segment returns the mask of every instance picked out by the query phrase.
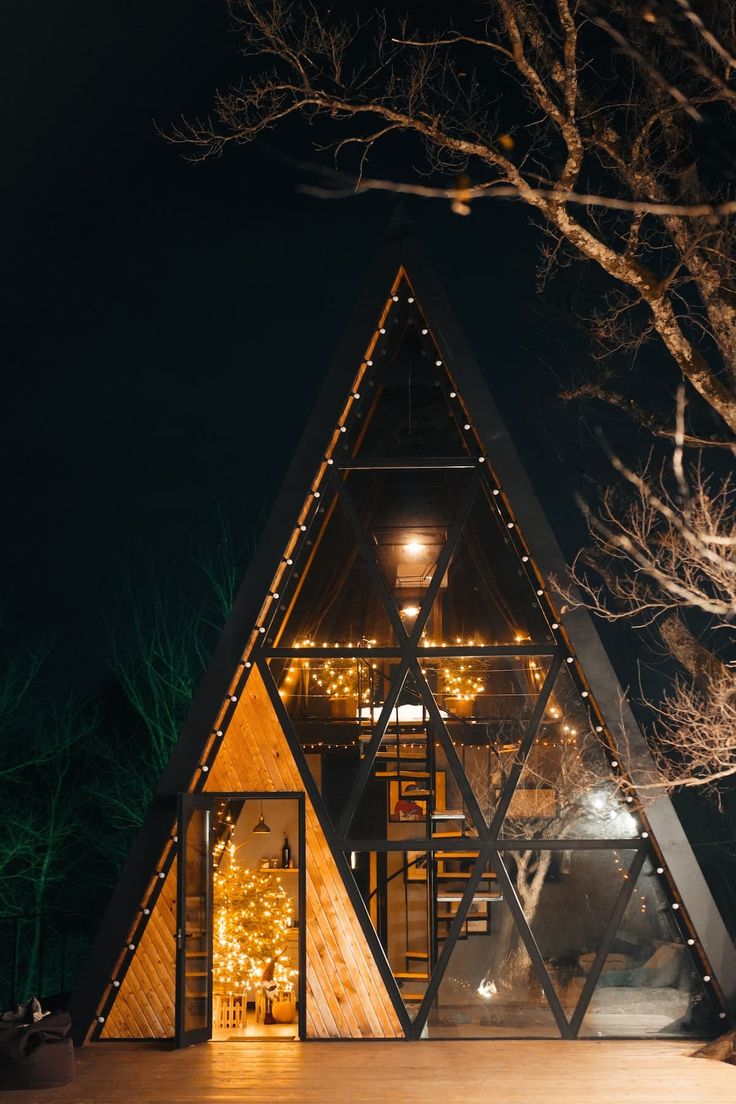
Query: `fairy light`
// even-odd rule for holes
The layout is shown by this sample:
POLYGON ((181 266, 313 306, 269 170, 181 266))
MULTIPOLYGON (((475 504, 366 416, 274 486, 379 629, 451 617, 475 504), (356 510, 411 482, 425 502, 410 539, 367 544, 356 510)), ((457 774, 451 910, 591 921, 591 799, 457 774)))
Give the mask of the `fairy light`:
POLYGON ((220 865, 214 874, 213 897, 213 981, 230 993, 254 987, 260 982, 269 963, 275 959, 274 980, 282 989, 292 990, 299 972, 282 960, 286 949, 288 932, 292 925, 293 905, 278 876, 267 872, 256 871, 240 866, 236 861, 234 844, 230 844, 228 850, 229 863, 220 865))

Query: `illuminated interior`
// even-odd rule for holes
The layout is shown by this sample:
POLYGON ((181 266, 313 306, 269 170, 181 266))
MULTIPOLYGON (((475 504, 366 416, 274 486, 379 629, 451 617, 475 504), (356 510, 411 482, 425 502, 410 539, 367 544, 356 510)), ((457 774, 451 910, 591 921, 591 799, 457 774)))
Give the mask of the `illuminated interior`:
POLYGON ((258 1039, 293 1039, 297 1035, 299 975, 299 826, 297 801, 286 798, 268 798, 262 801, 237 799, 217 802, 213 811, 212 987, 212 1037, 219 1040, 258 1039))

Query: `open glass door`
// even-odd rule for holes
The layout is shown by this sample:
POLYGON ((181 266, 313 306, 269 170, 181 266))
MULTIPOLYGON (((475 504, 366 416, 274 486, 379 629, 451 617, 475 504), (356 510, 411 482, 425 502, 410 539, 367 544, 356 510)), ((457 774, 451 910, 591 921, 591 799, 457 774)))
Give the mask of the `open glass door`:
POLYGON ((304 858, 304 797, 298 793, 216 792, 205 794, 179 796, 176 1003, 175 1038, 179 1047, 210 1040, 293 1039, 305 1034, 304 858))
POLYGON ((176 1046, 181 1047, 205 1041, 212 1036, 212 1002, 211 998, 212 956, 212 889, 211 834, 211 797, 203 795, 179 795, 178 837, 177 965, 176 970, 176 1011, 175 1034, 176 1046))

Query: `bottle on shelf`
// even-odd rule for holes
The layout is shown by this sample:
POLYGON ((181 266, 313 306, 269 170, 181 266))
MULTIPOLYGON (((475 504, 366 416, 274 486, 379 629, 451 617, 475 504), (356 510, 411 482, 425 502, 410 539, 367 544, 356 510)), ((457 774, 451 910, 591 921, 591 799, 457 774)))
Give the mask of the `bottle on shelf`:
POLYGON ((283 869, 287 869, 290 865, 291 851, 287 835, 285 833, 284 838, 284 843, 282 847, 281 858, 281 865, 283 869))

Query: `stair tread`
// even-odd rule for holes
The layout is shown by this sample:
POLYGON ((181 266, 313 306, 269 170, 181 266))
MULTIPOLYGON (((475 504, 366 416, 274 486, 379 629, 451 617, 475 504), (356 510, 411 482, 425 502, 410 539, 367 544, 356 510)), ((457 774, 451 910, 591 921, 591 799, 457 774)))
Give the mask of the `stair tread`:
POLYGON ((406 958, 414 958, 419 959, 428 960, 428 952, 424 951, 414 951, 408 950, 404 953, 406 958))
POLYGON ((479 852, 477 851, 437 851, 434 856, 438 859, 448 860, 459 859, 477 859, 479 852))
MULTIPOLYGON (((502 896, 500 892, 496 894, 475 893, 471 901, 484 903, 488 902, 501 900, 502 896)), ((453 903, 461 901, 464 895, 460 893, 455 894, 447 892, 437 893, 437 900, 443 902, 449 902, 453 903)))
MULTIPOLYGON (((425 734, 419 733, 401 733, 399 736, 399 744, 419 744, 428 742, 425 734)), ((389 744, 396 745, 397 739, 395 732, 383 736, 381 740, 381 747, 389 744)), ((373 734, 370 732, 362 732, 360 735, 360 740, 366 743, 373 739, 373 734)))
POLYGON ((426 753, 419 750, 392 750, 380 749, 376 754, 376 759, 385 759, 390 760, 399 758, 405 761, 426 761, 427 757, 426 753))
POLYGON ((414 779, 431 778, 430 772, 422 771, 403 770, 399 771, 395 770, 388 770, 384 771, 375 771, 374 778, 383 778, 391 780, 414 779))
POLYGON ((410 971, 396 971, 393 976, 397 980, 414 980, 418 981, 423 980, 429 980, 429 976, 427 973, 410 971))
MULTIPOLYGON (((461 871, 457 872, 439 871, 436 875, 436 880, 469 880, 472 872, 461 871)), ((496 880, 496 875, 492 872, 484 872, 481 876, 481 881, 486 880, 496 880)))

